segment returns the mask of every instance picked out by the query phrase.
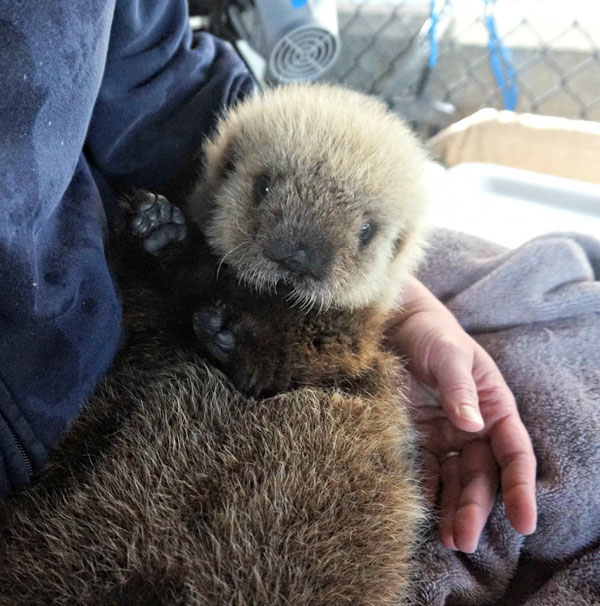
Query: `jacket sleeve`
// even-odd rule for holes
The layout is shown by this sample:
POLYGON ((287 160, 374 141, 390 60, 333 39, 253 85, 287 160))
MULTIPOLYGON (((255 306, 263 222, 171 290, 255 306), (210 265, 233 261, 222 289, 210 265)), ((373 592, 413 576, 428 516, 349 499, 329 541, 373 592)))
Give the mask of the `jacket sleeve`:
POLYGON ((104 76, 93 115, 87 141, 90 154, 96 166, 110 181, 124 182, 151 189, 169 180, 200 145, 204 137, 210 133, 223 109, 253 91, 253 81, 241 61, 226 43, 208 34, 192 35, 187 18, 187 3, 183 0, 171 0, 167 2, 146 2, 142 0, 123 0, 117 3, 104 76))
POLYGON ((0 70, 2 85, 0 100, 0 352, 0 498, 28 483, 31 474, 44 463, 53 444, 58 440, 112 360, 120 341, 120 302, 106 262, 103 241, 105 215, 102 198, 82 149, 103 74, 115 1, 80 0, 75 11, 71 0, 56 0, 52 2, 3 3, 0 18, 0 70))
POLYGON ((168 179, 214 124, 219 110, 251 90, 253 84, 235 55, 221 42, 207 35, 193 39, 188 25, 185 0, 154 2, 139 0, 54 0, 50 2, 4 3, 0 23, 0 71, 3 88, 0 97, 0 380, 0 498, 26 484, 64 432, 111 363, 121 339, 121 307, 114 281, 107 265, 104 247, 106 209, 114 198, 106 180, 127 180, 148 188, 168 179))

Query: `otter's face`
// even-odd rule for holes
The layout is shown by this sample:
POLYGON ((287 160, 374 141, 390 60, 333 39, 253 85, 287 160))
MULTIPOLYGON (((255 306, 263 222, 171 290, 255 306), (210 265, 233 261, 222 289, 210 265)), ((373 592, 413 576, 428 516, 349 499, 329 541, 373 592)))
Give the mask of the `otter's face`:
POLYGON ((291 301, 307 308, 315 306, 326 308, 332 305, 349 306, 366 303, 366 300, 354 300, 355 285, 373 280, 373 274, 388 264, 393 252, 393 233, 389 233, 383 211, 376 204, 353 192, 344 191, 325 167, 316 165, 309 172, 299 167, 252 167, 245 165, 234 166, 214 192, 214 211, 207 228, 209 243, 237 272, 242 281, 264 292, 282 290, 288 293, 291 301))
MULTIPOLYGON (((247 111, 244 105, 225 120, 217 137, 206 148, 205 171, 200 190, 208 198, 209 214, 198 221, 211 247, 237 274, 241 281, 263 292, 285 292, 292 302, 306 308, 357 307, 385 298, 383 294, 398 277, 392 266, 412 265, 419 216, 421 197, 415 194, 417 176, 402 180, 397 174, 410 173, 410 165, 422 160, 415 142, 397 141, 401 152, 390 158, 385 145, 367 126, 346 121, 335 122, 340 109, 323 116, 324 98, 334 89, 313 87, 306 89, 292 87, 278 92, 289 96, 308 89, 311 95, 288 105, 283 116, 280 104, 273 104, 269 95, 251 102, 251 109, 258 104, 260 112, 247 111)), ((351 100, 366 98, 343 91, 351 100)), ((380 111, 380 105, 369 100, 380 111)))

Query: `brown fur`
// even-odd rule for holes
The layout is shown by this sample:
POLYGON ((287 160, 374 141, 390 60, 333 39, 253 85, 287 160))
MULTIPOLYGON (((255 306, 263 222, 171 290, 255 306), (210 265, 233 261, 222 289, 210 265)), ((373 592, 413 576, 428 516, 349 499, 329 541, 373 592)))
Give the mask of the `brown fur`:
MULTIPOLYGON (((413 471, 411 433, 393 358, 379 349, 382 317, 372 309, 291 316, 280 298, 265 298, 269 310, 248 307, 243 322, 254 325, 253 339, 267 352, 277 352, 296 384, 310 384, 259 402, 242 396, 186 346, 174 342, 162 315, 171 308, 158 305, 161 292, 127 278, 124 282, 129 344, 57 451, 36 486, 0 510, 0 603, 12 606, 70 605, 191 606, 281 606, 396 605, 406 599, 411 554, 421 507, 413 471), (295 332, 290 332, 290 317, 297 323, 295 332)), ((215 296, 231 297, 223 285, 212 285, 215 296)), ((263 382, 271 376, 260 363, 255 368, 263 382)))
MULTIPOLYGON (((143 255, 144 272, 158 277, 159 287, 165 294, 158 321, 181 344, 194 348, 222 369, 239 390, 255 396, 280 393, 299 386, 323 387, 358 380, 373 364, 377 364, 380 354, 381 328, 387 316, 374 305, 352 310, 330 309, 325 313, 308 313, 288 303, 284 294, 261 294, 240 287, 234 271, 219 263, 207 246, 202 236, 192 225, 187 239, 170 247, 156 259, 143 255), (193 315, 200 310, 212 310, 216 305, 224 312, 227 326, 236 336, 236 348, 227 360, 215 358, 205 342, 208 338, 194 335, 193 315)), ((132 252, 128 251, 124 256, 130 259, 132 252)))
POLYGON ((215 136, 203 146, 202 169, 190 194, 176 201, 197 222, 215 252, 248 284, 266 293, 283 281, 291 288, 291 300, 303 306, 355 308, 375 303, 386 311, 396 303, 402 284, 420 257, 423 241, 423 220, 426 204, 423 170, 427 156, 407 127, 378 100, 334 86, 301 84, 269 90, 259 97, 246 100, 225 115, 215 136), (306 251, 318 273, 291 273, 274 260, 273 253, 297 249, 306 251), (376 232, 366 247, 360 244, 359 233, 365 222, 375 226, 376 232), (266 183, 269 191, 257 201, 257 186, 262 191, 266 183))
POLYGON ((203 177, 185 204, 213 249, 225 262, 217 282, 215 260, 204 253, 141 263, 158 281, 136 282, 126 267, 123 281, 129 337, 124 351, 80 416, 33 488, 0 509, 0 605, 169 606, 390 606, 406 602, 412 551, 422 507, 414 474, 412 437, 395 360, 380 348, 382 324, 407 272, 413 267, 421 246, 423 200, 421 176, 424 154, 404 126, 376 101, 334 87, 289 87, 246 102, 230 113, 206 148, 203 177), (195 310, 220 305, 230 310, 238 340, 235 352, 221 367, 244 392, 279 394, 261 401, 243 396, 201 359, 207 348, 191 339, 195 310), (284 275, 263 257, 265 247, 305 238, 313 254, 332 260, 321 279, 284 275), (265 172, 275 179, 261 205, 251 205, 253 188, 265 172), (267 291, 283 285, 293 303, 327 310, 324 314, 306 313, 267 291), (357 234, 365 220, 377 223, 377 233, 367 247, 357 245, 357 234), (244 291, 236 285, 239 277, 262 294, 244 291))

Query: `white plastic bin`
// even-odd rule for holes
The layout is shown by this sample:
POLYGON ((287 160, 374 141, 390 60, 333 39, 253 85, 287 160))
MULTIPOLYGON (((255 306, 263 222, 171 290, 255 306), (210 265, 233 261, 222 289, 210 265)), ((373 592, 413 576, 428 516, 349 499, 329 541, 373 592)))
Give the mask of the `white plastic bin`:
POLYGON ((534 237, 548 232, 571 231, 590 234, 600 238, 600 185, 491 164, 477 163, 464 163, 445 169, 438 165, 432 165, 431 170, 432 199, 431 224, 472 234, 508 247, 515 247, 534 237))

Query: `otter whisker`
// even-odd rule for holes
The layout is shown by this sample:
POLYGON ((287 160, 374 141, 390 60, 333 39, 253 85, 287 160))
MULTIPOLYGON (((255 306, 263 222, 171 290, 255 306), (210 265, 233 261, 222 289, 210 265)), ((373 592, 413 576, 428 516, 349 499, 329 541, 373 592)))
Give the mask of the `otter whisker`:
POLYGON ((218 280, 220 272, 221 267, 227 257, 233 253, 237 250, 245 245, 245 243, 243 242, 234 247, 222 257, 217 267, 216 274, 216 279, 218 280))
POLYGON ((297 307, 300 311, 304 313, 308 313, 314 304, 313 298, 305 293, 298 292, 297 290, 293 290, 286 298, 286 300, 291 301, 291 307, 297 307))
POLYGON ((249 237, 250 237, 250 234, 243 230, 240 225, 236 217, 234 220, 234 221, 238 229, 244 236, 249 237))
POLYGON ((267 275, 270 281, 270 286, 272 287, 274 296, 276 293, 277 295, 277 286, 279 281, 277 277, 277 276, 270 272, 267 275))

